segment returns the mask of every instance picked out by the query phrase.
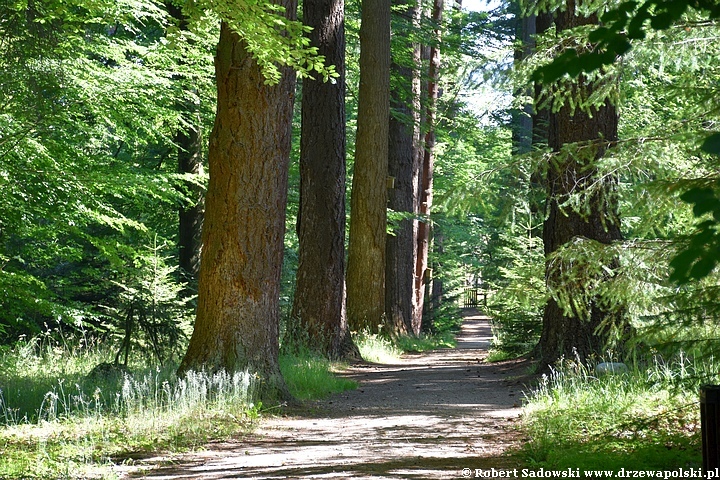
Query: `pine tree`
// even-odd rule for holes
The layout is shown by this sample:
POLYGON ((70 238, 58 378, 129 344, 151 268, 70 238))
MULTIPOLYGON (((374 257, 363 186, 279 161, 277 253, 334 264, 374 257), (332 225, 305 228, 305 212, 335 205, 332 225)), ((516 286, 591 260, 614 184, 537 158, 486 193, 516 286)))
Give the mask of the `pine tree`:
POLYGON ((300 162, 300 209, 298 219, 299 261, 296 277, 296 286, 291 317, 299 322, 300 328, 308 333, 313 346, 332 357, 340 357, 355 352, 347 324, 345 280, 345 184, 346 170, 345 133, 344 2, 340 0, 306 0, 303 4, 303 16, 305 24, 312 27, 311 45, 316 46, 330 64, 335 65, 339 78, 331 83, 308 78, 304 80, 302 88, 302 124, 300 162))
MULTIPOLYGON (((210 369, 233 371, 248 370, 258 374, 262 379, 261 396, 270 399, 286 399, 291 398, 278 367, 279 333, 279 291, 284 242, 288 166, 295 80, 294 70, 280 66, 280 80, 269 85, 261 67, 248 50, 245 41, 223 22, 216 57, 216 73, 218 89, 218 110, 210 141, 209 155, 210 181, 207 192, 202 257, 198 289, 198 308, 194 331, 179 371, 210 369)), ((282 2, 291 19, 296 9, 294 2, 282 2)))
POLYGON ((364 0, 362 4, 359 102, 355 158, 351 196, 351 209, 347 285, 347 308, 350 327, 354 330, 370 329, 377 330, 383 320, 385 300, 385 258, 387 191, 390 57, 390 0, 364 0))

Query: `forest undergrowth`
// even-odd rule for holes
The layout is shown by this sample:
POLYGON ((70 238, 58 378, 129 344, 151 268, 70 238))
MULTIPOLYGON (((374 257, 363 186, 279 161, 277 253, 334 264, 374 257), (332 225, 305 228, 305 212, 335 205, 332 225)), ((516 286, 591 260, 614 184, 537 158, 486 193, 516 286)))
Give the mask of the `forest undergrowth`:
POLYGON ((613 471, 699 469, 702 465, 699 396, 699 386, 717 380, 718 364, 712 357, 699 360, 682 353, 665 359, 659 354, 649 359, 630 363, 626 371, 599 373, 594 364, 584 364, 575 359, 564 359, 526 391, 521 428, 526 439, 515 453, 530 467, 558 470, 572 469, 613 471))
MULTIPOLYGON (((255 400, 254 387, 257 379, 244 371, 236 374, 190 372, 180 379, 175 375, 179 361, 169 362, 162 366, 137 354, 132 356, 127 368, 107 363, 115 354, 110 348, 84 340, 60 340, 48 334, 23 340, 0 351, 0 478, 113 478, 112 465, 129 464, 158 452, 182 452, 199 447, 210 441, 228 439, 251 431, 262 417, 280 412, 283 406, 265 405, 255 400)), ((292 394, 301 401, 323 398, 333 393, 356 388, 357 383, 337 375, 346 365, 328 359, 299 343, 295 348, 283 348, 280 360, 281 371, 292 394)), ((445 332, 411 339, 389 337, 377 334, 357 335, 357 345, 367 361, 396 361, 404 351, 421 351, 451 344, 452 334, 445 332)))

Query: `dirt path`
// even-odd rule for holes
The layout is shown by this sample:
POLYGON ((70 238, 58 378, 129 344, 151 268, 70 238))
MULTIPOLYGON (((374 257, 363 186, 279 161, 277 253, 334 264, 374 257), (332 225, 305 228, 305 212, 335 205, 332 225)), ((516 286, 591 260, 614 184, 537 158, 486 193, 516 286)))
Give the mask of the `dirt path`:
POLYGON ((146 471, 140 476, 155 479, 210 479, 233 478, 282 479, 290 478, 417 479, 463 478, 462 469, 514 467, 500 454, 518 437, 512 426, 519 415, 522 385, 519 377, 525 374, 525 367, 516 363, 483 364, 492 337, 488 320, 478 315, 471 315, 466 318, 456 349, 405 356, 400 363, 391 365, 359 364, 350 368, 344 375, 360 382, 359 388, 313 404, 294 414, 263 420, 259 429, 249 436, 234 442, 208 445, 208 450, 173 458, 172 465, 146 471))

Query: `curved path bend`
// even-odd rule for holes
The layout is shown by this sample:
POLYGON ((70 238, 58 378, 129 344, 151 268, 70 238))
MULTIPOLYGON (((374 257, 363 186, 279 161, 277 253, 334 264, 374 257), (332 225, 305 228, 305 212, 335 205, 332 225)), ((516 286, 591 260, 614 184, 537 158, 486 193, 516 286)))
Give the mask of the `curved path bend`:
POLYGON ((512 460, 501 454, 519 438, 513 426, 519 415, 525 366, 514 362, 484 364, 492 336, 488 318, 473 312, 466 316, 456 348, 404 356, 398 364, 355 364, 341 374, 359 382, 359 389, 338 394, 281 417, 265 418, 253 433, 235 441, 209 444, 204 451, 157 460, 163 465, 129 475, 134 478, 148 478, 158 480, 242 478, 265 479, 417 479, 462 478, 462 469, 513 468, 512 460))

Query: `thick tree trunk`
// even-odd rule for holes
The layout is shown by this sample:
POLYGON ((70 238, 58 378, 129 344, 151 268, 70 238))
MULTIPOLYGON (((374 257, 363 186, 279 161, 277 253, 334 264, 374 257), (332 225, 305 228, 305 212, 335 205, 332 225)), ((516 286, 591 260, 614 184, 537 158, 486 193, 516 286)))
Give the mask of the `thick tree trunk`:
MULTIPOLYGON (((388 206, 392 211, 414 214, 418 203, 418 179, 420 168, 419 146, 420 132, 420 71, 420 45, 409 41, 411 30, 419 27, 420 11, 417 5, 410 4, 405 0, 396 0, 396 4, 406 9, 396 17, 393 37, 398 43, 392 48, 399 58, 393 60, 391 67, 393 80, 390 98, 392 112, 389 125, 389 174, 394 180, 394 185, 389 190, 388 206), (407 53, 411 55, 412 65, 401 64, 407 53)), ((414 280, 417 244, 416 239, 417 221, 413 219, 404 219, 396 227, 393 234, 388 236, 386 247, 386 283, 385 308, 389 328, 396 334, 420 334, 413 326, 414 280)))
POLYGON ((311 341, 327 355, 337 357, 356 353, 348 327, 345 306, 345 188, 346 171, 345 148, 345 102, 344 17, 343 0, 305 0, 303 4, 303 23, 314 28, 310 35, 311 45, 316 46, 329 64, 335 65, 340 76, 335 83, 309 79, 303 80, 302 99, 302 126, 300 164, 300 210, 298 222, 299 260, 292 316, 309 335, 311 341))
MULTIPOLYGON (((267 85, 258 65, 248 52, 243 41, 223 22, 215 60, 218 94, 215 124, 210 138, 209 155, 210 179, 207 193, 202 256, 199 280, 198 307, 195 329, 179 372, 195 369, 239 371, 247 369, 258 374, 261 380, 260 393, 264 399, 290 398, 278 366, 279 332, 279 291, 284 242, 287 182, 295 76, 292 70, 284 68, 278 85, 267 85)), ((290 14, 296 11, 295 2, 282 2, 290 14)))
POLYGON ((355 163, 351 196, 351 210, 347 285, 348 291, 347 304, 349 325, 355 330, 369 329, 376 331, 383 320, 385 299, 385 257, 388 157, 389 94, 390 56, 390 0, 363 0, 360 34, 361 49, 360 58, 360 79, 357 135, 355 153, 355 163))
MULTIPOLYGON (((544 225, 543 237, 546 257, 577 237, 583 237, 606 244, 622 239, 617 209, 612 191, 616 186, 616 178, 599 179, 594 164, 604 155, 608 142, 617 141, 618 118, 616 108, 608 102, 601 107, 593 110, 591 115, 578 109, 573 113, 567 104, 558 112, 549 114, 549 145, 557 154, 549 169, 548 178, 548 215, 544 225), (569 208, 560 208, 572 192, 582 192, 595 182, 602 182, 602 192, 588 193, 589 214, 583 215, 569 208), (575 154, 559 153, 564 145, 581 143, 587 154, 575 154)), ((610 338, 607 330, 600 330, 601 324, 617 313, 606 311, 593 301, 589 308, 589 319, 575 314, 566 315, 554 299, 550 299, 546 305, 543 318, 543 328, 538 348, 540 355, 541 368, 551 365, 561 358, 587 360, 593 356, 603 354, 610 338)), ((598 18, 584 18, 576 16, 574 2, 569 1, 567 10, 557 14, 555 22, 559 31, 583 24, 596 23, 598 18)), ((552 267, 548 261, 546 276, 550 285, 560 281, 557 277, 558 266, 552 267)), ((584 84, 582 77, 571 87, 590 93, 590 86, 584 84)), ((617 266, 610 264, 609 270, 617 266)))
POLYGON ((417 255, 415 277, 415 308, 413 322, 413 329, 420 329, 424 307, 426 285, 429 280, 426 275, 431 232, 431 224, 430 217, 433 193, 434 151, 436 140, 435 129, 436 109, 440 63, 440 47, 443 0, 434 0, 431 20, 435 25, 434 35, 436 44, 430 48, 430 62, 428 74, 428 86, 427 111, 425 120, 427 131, 425 135, 423 162, 420 183, 420 198, 419 213, 423 218, 419 223, 417 237, 417 255))

